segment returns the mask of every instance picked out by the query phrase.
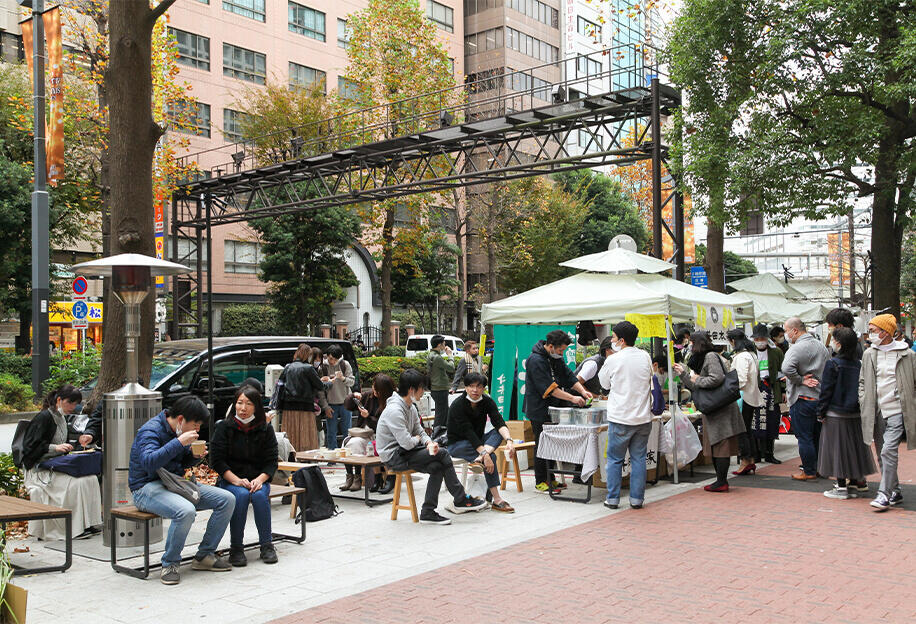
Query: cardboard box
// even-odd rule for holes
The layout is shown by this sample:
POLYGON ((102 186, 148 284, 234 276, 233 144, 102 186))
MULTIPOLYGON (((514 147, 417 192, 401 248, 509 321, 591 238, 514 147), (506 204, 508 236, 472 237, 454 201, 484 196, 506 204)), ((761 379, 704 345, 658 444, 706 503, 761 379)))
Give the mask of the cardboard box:
MULTIPOLYGON (((513 440, 534 441, 534 437, 530 421, 524 420, 510 420, 506 422, 513 440)), ((527 462, 520 456, 519 470, 524 470, 533 465, 535 457, 533 448, 527 449, 526 453, 522 454, 527 456, 527 462)))
POLYGON ((3 592, 3 600, 2 609, 0 609, 0 620, 3 624, 10 623, 26 624, 27 598, 27 590, 11 584, 7 584, 3 592))

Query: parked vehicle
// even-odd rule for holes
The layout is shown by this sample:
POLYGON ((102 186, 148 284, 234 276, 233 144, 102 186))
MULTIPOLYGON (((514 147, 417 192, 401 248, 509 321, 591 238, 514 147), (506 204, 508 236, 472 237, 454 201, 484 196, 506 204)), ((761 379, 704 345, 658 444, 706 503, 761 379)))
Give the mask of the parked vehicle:
MULTIPOLYGON (((405 357, 411 357, 421 353, 431 351, 431 338, 436 334, 420 334, 418 335, 410 336, 407 340, 405 347, 405 357)), ((445 344, 456 354, 463 353, 464 340, 458 337, 449 335, 443 335, 445 339, 445 344)))

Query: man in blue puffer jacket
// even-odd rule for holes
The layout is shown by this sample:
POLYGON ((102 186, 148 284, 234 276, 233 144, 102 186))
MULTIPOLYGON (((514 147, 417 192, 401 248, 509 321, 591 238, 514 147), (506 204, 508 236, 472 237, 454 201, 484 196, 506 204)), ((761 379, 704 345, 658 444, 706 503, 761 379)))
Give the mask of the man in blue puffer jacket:
POLYGON ((189 396, 178 399, 172 407, 163 411, 140 428, 131 447, 128 482, 136 508, 171 520, 162 559, 161 582, 170 586, 180 582, 179 568, 182 551, 198 510, 213 509, 205 533, 192 563, 192 570, 228 571, 232 568, 226 559, 217 557, 215 553, 229 523, 234 509, 235 496, 224 489, 200 484, 200 498, 195 505, 185 498, 166 489, 156 471, 163 469, 180 477, 196 460, 190 449, 191 443, 198 439, 198 432, 209 415, 207 408, 198 397, 189 396))

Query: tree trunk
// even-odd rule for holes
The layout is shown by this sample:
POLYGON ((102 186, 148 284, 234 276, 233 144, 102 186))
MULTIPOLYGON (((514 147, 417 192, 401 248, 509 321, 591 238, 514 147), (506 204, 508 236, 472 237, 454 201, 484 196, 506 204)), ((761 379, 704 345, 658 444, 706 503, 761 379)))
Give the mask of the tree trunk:
MULTIPOLYGON (((175 0, 163 0, 152 10, 146 2, 114 2, 110 4, 109 24, 110 56, 105 75, 105 86, 109 107, 109 158, 110 254, 135 253, 154 256, 152 163, 156 144, 163 131, 152 119, 151 37, 154 22, 175 0)), ((104 304, 104 345, 99 381, 94 392, 93 403, 101 393, 114 390, 126 381, 124 377, 126 350, 124 331, 124 308, 117 298, 106 293, 104 304)), ((143 383, 148 383, 152 358, 155 299, 151 292, 141 306, 141 335, 138 346, 140 376, 143 383)))
POLYGON ((900 250, 902 238, 902 226, 898 235, 895 219, 897 195, 897 180, 898 146, 892 138, 885 137, 879 141, 875 172, 875 191, 872 210, 872 246, 873 306, 875 310, 886 309, 899 318, 900 308, 899 284, 900 266, 900 250))
POLYGON ((707 272, 709 289, 724 293, 725 289, 724 258, 724 228, 709 219, 707 221, 707 249, 704 267, 707 272))
POLYGON ((392 319, 392 310, 391 297, 392 291, 393 237, 395 214, 395 207, 387 207, 385 211, 385 218, 382 236, 383 244, 380 283, 382 298, 382 308, 383 312, 382 321, 382 346, 387 347, 392 345, 390 328, 392 319))

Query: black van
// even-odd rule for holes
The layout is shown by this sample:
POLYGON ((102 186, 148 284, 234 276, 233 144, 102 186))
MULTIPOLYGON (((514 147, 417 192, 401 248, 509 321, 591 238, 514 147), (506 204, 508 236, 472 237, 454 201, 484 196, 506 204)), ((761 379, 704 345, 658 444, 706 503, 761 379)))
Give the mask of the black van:
MULTIPOLYGON (((311 337, 213 337, 214 417, 217 421, 226 413, 240 384, 247 378, 252 377, 264 383, 266 366, 271 364, 285 365, 291 362, 298 346, 303 343, 320 348, 324 353, 333 343, 341 347, 345 358, 352 366, 356 380, 354 384, 355 392, 360 388, 358 367, 352 345, 346 340, 311 337)), ((167 408, 179 398, 192 393, 206 402, 208 393, 208 363, 207 338, 201 338, 155 343, 150 383, 150 388, 163 394, 163 407, 167 408)))

